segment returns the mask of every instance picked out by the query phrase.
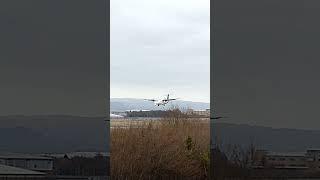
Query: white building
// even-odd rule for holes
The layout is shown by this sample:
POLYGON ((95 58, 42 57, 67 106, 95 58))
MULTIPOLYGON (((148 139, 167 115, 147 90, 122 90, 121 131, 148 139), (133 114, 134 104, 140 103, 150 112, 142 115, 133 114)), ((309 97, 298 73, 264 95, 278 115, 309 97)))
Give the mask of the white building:
POLYGON ((110 153, 108 152, 69 152, 67 153, 53 153, 43 154, 43 156, 55 158, 62 158, 66 156, 69 158, 79 157, 92 158, 97 157, 95 156, 110 157, 110 153))
POLYGON ((6 154, 2 153, 1 155, 0 153, 0 164, 9 166, 21 168, 30 170, 46 172, 49 172, 53 170, 53 159, 49 157, 36 156, 32 155, 18 154, 14 154, 10 153, 6 154))
POLYGON ((110 113, 110 117, 111 119, 115 119, 124 118, 124 116, 110 113))
POLYGON ((201 110, 187 109, 186 113, 189 115, 198 115, 208 117, 210 116, 210 109, 201 110))
POLYGON ((306 159, 305 153, 268 153, 265 158, 265 166, 270 167, 277 168, 296 169, 303 169, 308 168, 308 165, 306 159))
POLYGON ((271 152, 264 150, 258 150, 255 152, 254 165, 252 165, 256 168, 261 168, 265 167, 272 168, 299 169, 303 169, 320 170, 320 149, 307 149, 307 151, 306 152, 294 153, 281 153, 271 152))

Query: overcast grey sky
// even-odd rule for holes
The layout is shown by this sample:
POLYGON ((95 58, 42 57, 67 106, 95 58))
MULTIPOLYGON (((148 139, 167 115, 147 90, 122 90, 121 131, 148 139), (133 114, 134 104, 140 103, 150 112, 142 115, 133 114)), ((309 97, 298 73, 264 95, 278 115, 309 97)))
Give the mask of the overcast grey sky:
POLYGON ((230 117, 223 122, 230 122, 289 128, 320 129, 320 115, 319 111, 320 101, 320 60, 320 26, 318 22, 320 17, 320 2, 312 0, 241 0, 215 0, 214 37, 213 67, 214 102, 214 109, 217 114, 230 117))
POLYGON ((209 87, 210 81, 209 77, 210 53, 210 0, 160 0, 111 0, 111 21, 110 25, 111 47, 111 97, 150 98, 154 98, 169 93, 186 100, 209 102, 210 91, 209 87))
POLYGON ((89 1, 83 0, 32 0, 28 1, 18 0, 2 0, 0 3, 0 47, 1 51, 0 56, 0 115, 17 114, 62 114, 104 116, 106 112, 107 93, 108 89, 106 87, 107 79, 106 46, 106 10, 104 1, 96 0, 89 1))

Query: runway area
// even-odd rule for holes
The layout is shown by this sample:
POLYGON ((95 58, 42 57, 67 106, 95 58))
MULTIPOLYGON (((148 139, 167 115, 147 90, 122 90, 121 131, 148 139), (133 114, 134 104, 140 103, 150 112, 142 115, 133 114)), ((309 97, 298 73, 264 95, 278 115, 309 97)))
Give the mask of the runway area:
MULTIPOLYGON (((156 125, 161 123, 161 121, 165 121, 165 119, 161 118, 154 118, 144 117, 140 117, 138 118, 119 118, 111 119, 110 123, 111 123, 110 127, 113 128, 119 128, 140 127, 146 126, 150 123, 152 122, 153 125, 156 125)), ((209 125, 209 118, 190 118, 187 120, 202 120, 199 122, 208 123, 209 125)))

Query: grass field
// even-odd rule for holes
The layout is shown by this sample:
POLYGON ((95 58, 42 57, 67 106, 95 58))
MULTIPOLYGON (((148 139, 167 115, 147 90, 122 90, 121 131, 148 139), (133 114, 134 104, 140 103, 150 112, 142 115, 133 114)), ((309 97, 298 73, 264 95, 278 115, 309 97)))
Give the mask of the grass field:
POLYGON ((208 179, 210 139, 210 134, 209 119, 190 119, 178 113, 172 113, 170 116, 155 120, 131 120, 120 119, 111 121, 111 175, 112 179, 208 179))

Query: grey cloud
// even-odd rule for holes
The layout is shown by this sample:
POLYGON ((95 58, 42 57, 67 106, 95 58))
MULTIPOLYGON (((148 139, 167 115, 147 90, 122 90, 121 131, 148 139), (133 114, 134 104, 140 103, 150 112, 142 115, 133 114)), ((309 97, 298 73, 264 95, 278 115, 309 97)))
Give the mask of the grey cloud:
POLYGON ((319 2, 313 1, 254 1, 248 0, 244 1, 224 0, 215 2, 216 8, 214 54, 213 74, 214 90, 214 106, 217 113, 232 117, 228 121, 239 123, 247 123, 277 127, 296 128, 319 129, 320 125, 318 120, 319 114, 316 107, 320 100, 319 95, 320 85, 316 83, 319 79, 319 55, 318 50, 320 39, 318 35, 320 28, 319 24, 315 23, 319 17, 319 2), (309 8, 310 4, 314 6, 309 8))
MULTIPOLYGON (((187 90, 190 94, 195 93, 202 99, 207 98, 209 93, 209 22, 209 1, 200 1, 196 3, 193 1, 188 1, 184 4, 170 1, 146 1, 140 0, 133 3, 125 1, 113 1, 111 6, 116 8, 111 13, 111 89, 118 89, 118 87, 128 84, 134 89, 149 86, 156 88, 169 87, 173 89, 180 89, 183 87, 192 87, 187 90), (203 93, 204 90, 208 93, 203 93)), ((133 96, 139 92, 130 91, 119 94, 118 91, 113 91, 114 96, 133 96)), ((150 95, 153 93, 146 90, 146 94, 150 95)), ((191 98, 198 98, 191 94, 191 98)))
POLYGON ((0 114, 63 114, 86 115, 105 115, 106 109, 106 85, 107 81, 106 72, 107 59, 106 54, 106 38, 105 9, 103 1, 76 1, 72 0, 68 1, 59 0, 55 1, 43 0, 22 1, 20 0, 5 0, 0 2, 0 21, 1 25, 0 32, 0 47, 1 51, 0 56, 0 72, 1 90, 0 96, 1 102, 0 114))

